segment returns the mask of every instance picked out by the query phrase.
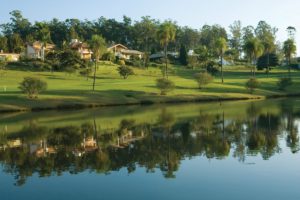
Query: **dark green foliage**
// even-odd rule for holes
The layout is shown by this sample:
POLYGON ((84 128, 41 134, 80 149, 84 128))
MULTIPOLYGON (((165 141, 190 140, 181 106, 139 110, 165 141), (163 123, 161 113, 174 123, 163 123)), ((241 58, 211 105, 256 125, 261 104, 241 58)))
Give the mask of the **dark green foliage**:
POLYGON ((62 51, 59 56, 60 60, 60 68, 61 70, 65 70, 67 68, 71 68, 78 69, 82 67, 84 67, 84 61, 81 59, 79 54, 78 53, 78 52, 70 50, 65 50, 67 51, 62 51))
POLYGON ((19 87, 22 92, 28 95, 29 98, 37 98, 39 94, 47 89, 47 83, 43 81, 38 78, 32 77, 25 77, 23 81, 21 82, 19 87))
POLYGON ((219 67, 218 67, 216 62, 212 61, 210 61, 206 63, 205 67, 207 71, 208 72, 213 75, 217 74, 219 71, 219 67))
POLYGON ((201 89, 204 87, 204 86, 209 84, 209 83, 213 82, 213 78, 214 80, 213 76, 206 72, 202 72, 204 73, 198 73, 194 75, 195 78, 198 84, 200 90, 201 89))
POLYGON ((6 52, 8 49, 8 42, 7 37, 3 36, 0 35, 0 51, 6 52))
POLYGON ((180 63, 185 66, 188 64, 188 58, 187 51, 185 45, 181 45, 180 49, 179 60, 180 63))
POLYGON ((17 68, 29 70, 34 71, 50 71, 48 70, 52 69, 52 63, 51 63, 47 61, 44 62, 38 59, 21 59, 21 60, 17 62, 9 63, 7 64, 8 68, 17 68))
POLYGON ((0 70, 3 69, 5 69, 7 64, 7 62, 3 60, 0 59, 0 70))
POLYGON ((278 55, 274 53, 269 53, 271 54, 265 54, 262 56, 258 58, 257 65, 257 69, 260 70, 267 69, 268 65, 268 59, 269 61, 269 67, 274 67, 279 66, 279 59, 278 55))
POLYGON ((283 77, 285 78, 281 78, 278 82, 277 84, 279 89, 280 90, 285 91, 287 87, 291 86, 293 84, 292 79, 288 77, 283 77))
POLYGON ((115 59, 115 54, 113 52, 109 51, 109 52, 104 53, 102 57, 103 60, 106 60, 111 62, 115 62, 116 58, 115 59))
POLYGON ((70 50, 63 50, 65 51, 60 51, 52 52, 48 53, 46 57, 46 61, 45 62, 49 63, 55 70, 62 71, 66 71, 66 69, 74 68, 75 69, 85 68, 88 63, 88 62, 81 59, 79 54, 78 53, 78 52, 70 50))
POLYGON ((121 76, 125 79, 127 79, 129 75, 133 75, 134 73, 131 67, 125 65, 121 65, 123 66, 118 67, 118 69, 120 76, 121 76))
POLYGON ((246 83, 246 85, 245 85, 248 90, 249 90, 251 94, 255 91, 254 90, 258 88, 260 84, 258 80, 255 78, 250 78, 246 83))
POLYGON ((173 90, 175 88, 175 84, 172 81, 165 78, 159 78, 161 79, 157 79, 156 82, 156 86, 160 89, 161 93, 161 95, 165 95, 169 92, 173 90))

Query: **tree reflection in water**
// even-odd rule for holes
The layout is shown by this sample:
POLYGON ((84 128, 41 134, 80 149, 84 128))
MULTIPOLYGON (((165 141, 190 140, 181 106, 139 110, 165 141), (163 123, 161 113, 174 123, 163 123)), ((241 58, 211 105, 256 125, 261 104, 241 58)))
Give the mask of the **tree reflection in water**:
POLYGON ((160 169, 165 178, 175 178, 180 166, 181 160, 198 156, 203 156, 209 159, 224 159, 231 155, 244 163, 248 156, 256 156, 261 155, 264 159, 268 159, 281 151, 279 139, 283 137, 286 138, 286 144, 294 154, 299 150, 299 143, 298 126, 299 112, 294 110, 293 105, 281 105, 280 111, 275 114, 257 107, 254 103, 250 103, 245 114, 235 117, 227 117, 229 113, 221 109, 215 112, 209 112, 199 111, 198 117, 189 117, 179 118, 167 109, 162 109, 155 122, 140 123, 133 119, 122 119, 117 130, 107 129, 97 130, 99 126, 95 119, 77 126, 68 126, 52 128, 45 126, 39 126, 37 121, 31 121, 18 132, 7 134, 1 134, 0 141, 0 160, 5 172, 14 175, 16 180, 16 185, 24 185, 27 178, 36 173, 41 177, 60 175, 65 172, 76 174, 87 170, 103 174, 108 174, 113 171, 117 171, 127 167, 128 173, 132 173, 139 167, 143 167, 150 173, 160 169))

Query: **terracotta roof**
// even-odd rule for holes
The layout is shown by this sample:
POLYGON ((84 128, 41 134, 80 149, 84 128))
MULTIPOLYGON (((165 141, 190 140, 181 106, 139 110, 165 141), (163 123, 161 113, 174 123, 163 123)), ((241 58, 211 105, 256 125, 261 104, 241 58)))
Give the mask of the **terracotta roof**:
POLYGON ((70 48, 74 49, 83 48, 88 48, 88 45, 86 43, 80 42, 71 42, 70 44, 70 48))
MULTIPOLYGON (((41 49, 43 45, 42 46, 42 42, 38 41, 34 41, 36 42, 26 44, 29 45, 33 47, 34 49, 39 50, 41 49)), ((46 50, 51 50, 55 48, 55 45, 48 43, 46 45, 46 50)))

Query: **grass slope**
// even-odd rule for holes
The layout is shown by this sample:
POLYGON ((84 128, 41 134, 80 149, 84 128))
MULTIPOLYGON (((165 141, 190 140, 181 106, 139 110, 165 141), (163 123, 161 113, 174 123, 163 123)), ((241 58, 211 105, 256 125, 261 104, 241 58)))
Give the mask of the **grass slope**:
POLYGON ((216 77, 213 83, 201 90, 197 89, 197 84, 193 77, 197 70, 193 70, 185 69, 180 66, 172 66, 170 70, 170 75, 169 79, 175 82, 176 86, 175 90, 165 96, 159 95, 159 90, 155 87, 156 79, 162 76, 160 69, 152 67, 146 70, 134 68, 135 75, 131 76, 126 80, 120 77, 117 71, 117 66, 105 64, 100 66, 97 72, 96 88, 95 92, 91 91, 92 85, 92 79, 86 80, 86 78, 77 74, 69 75, 63 72, 36 72, 27 70, 11 69, 0 72, 0 111, 5 111, 38 109, 72 107, 87 107, 126 104, 138 104, 142 102, 151 102, 158 103, 184 101, 207 100, 250 98, 263 98, 268 96, 294 94, 300 91, 299 81, 300 73, 296 71, 292 73, 294 84, 285 92, 279 91, 276 84, 279 78, 287 75, 287 69, 281 69, 273 70, 269 76, 262 72, 257 72, 257 77, 261 84, 260 88, 256 90, 254 94, 250 94, 245 88, 245 82, 250 78, 250 71, 244 67, 227 67, 225 70, 225 83, 222 85, 220 77, 216 77), (39 77, 48 83, 48 90, 39 96, 39 99, 29 99, 18 89, 19 83, 27 76, 39 77))

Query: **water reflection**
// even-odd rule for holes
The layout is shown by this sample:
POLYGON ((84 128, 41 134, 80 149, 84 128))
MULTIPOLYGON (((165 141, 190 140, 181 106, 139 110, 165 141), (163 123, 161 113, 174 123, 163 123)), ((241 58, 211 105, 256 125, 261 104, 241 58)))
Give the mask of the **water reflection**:
POLYGON ((252 103, 243 104, 244 109, 229 109, 222 106, 209 107, 214 109, 199 108, 196 114, 178 117, 175 112, 171 109, 165 108, 159 109, 153 120, 147 119, 142 121, 134 117, 119 120, 118 125, 112 128, 101 128, 102 125, 95 116, 80 124, 74 125, 54 126, 54 124, 46 125, 41 125, 38 120, 22 121, 23 126, 20 130, 9 132, 7 126, 1 127, 0 142, 0 161, 4 168, 5 173, 13 174, 17 185, 22 185, 26 183, 26 179, 37 173, 41 177, 60 175, 64 172, 75 174, 88 170, 92 172, 107 174, 113 171, 117 171, 123 168, 127 168, 128 173, 133 173, 137 168, 144 167, 148 173, 160 170, 165 178, 176 178, 176 173, 180 168, 180 164, 183 159, 201 156, 210 159, 224 159, 231 156, 244 163, 249 156, 261 156, 266 160, 281 152, 281 148, 288 148, 294 153, 299 152, 299 138, 298 129, 300 112, 294 106, 296 101, 290 101, 286 104, 285 100, 277 102, 277 106, 269 108, 268 103, 264 104, 252 103), (280 142, 283 138, 287 142, 285 147, 280 142))

